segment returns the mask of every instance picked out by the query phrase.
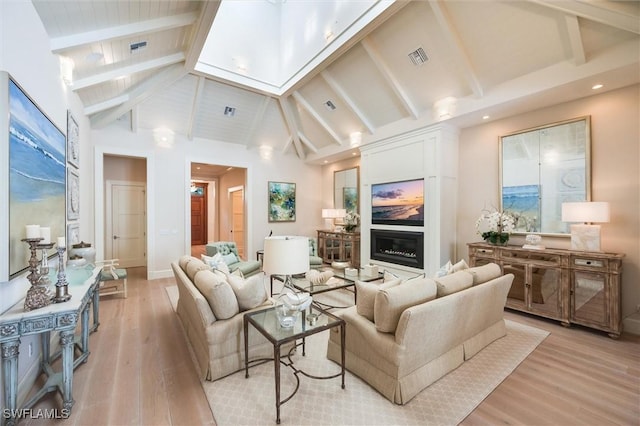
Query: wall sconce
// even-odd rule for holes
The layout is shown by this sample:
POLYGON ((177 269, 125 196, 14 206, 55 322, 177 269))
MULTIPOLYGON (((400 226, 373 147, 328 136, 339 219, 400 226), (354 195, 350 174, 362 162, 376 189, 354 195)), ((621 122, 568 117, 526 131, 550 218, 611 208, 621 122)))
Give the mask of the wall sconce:
POLYGON ((259 153, 261 158, 265 160, 269 160, 272 158, 273 154, 273 147, 265 145, 261 145, 259 148, 259 153))
POLYGON ((168 148, 172 146, 174 142, 174 137, 175 135, 173 131, 167 128, 157 128, 153 130, 153 134, 154 140, 158 146, 168 148))
POLYGON ((583 222, 583 224, 573 224, 570 226, 571 230, 571 249, 583 251, 600 251, 600 225, 588 224, 594 222, 608 223, 610 219, 609 203, 605 202, 571 202, 569 203, 562 203, 562 222, 583 222))
POLYGON ((433 106, 433 111, 435 121, 440 121, 451 118, 455 112, 457 99, 454 97, 447 97, 442 99, 435 102, 433 106))
POLYGON ((353 148, 358 147, 361 145, 362 139, 362 133, 360 132, 353 132, 351 133, 350 134, 350 146, 353 148))
POLYGON ((71 58, 64 56, 59 56, 60 70, 62 80, 64 81, 66 85, 71 86, 73 85, 73 73, 75 65, 73 60, 71 58))
POLYGON ((335 225, 334 220, 338 218, 344 218, 346 215, 346 209, 322 209, 322 218, 325 219, 325 227, 330 230, 335 231, 336 229, 335 225))

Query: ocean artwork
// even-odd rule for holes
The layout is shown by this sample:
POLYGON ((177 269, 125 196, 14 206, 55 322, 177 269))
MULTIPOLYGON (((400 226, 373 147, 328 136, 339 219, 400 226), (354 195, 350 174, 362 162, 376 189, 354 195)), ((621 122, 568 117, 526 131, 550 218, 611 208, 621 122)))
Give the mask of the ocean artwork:
POLYGON ((66 236, 65 222, 66 148, 65 135, 44 115, 19 86, 9 79, 9 180, 10 256, 9 274, 14 275, 27 268, 29 253, 27 244, 21 241, 25 236, 25 228, 27 224, 36 224, 46 227, 50 227, 52 236, 66 236))
POLYGON ((502 202, 503 210, 512 214, 516 218, 515 231, 535 232, 539 232, 539 227, 541 214, 540 193, 540 185, 520 185, 516 186, 503 187, 502 192, 502 202))
POLYGON ((424 223, 424 179, 378 184, 372 184, 372 224, 387 224, 410 225, 422 226, 424 223))
POLYGON ((269 206, 269 222, 281 222, 296 221, 296 210, 295 206, 296 200, 296 187, 295 183, 272 182, 268 182, 269 206))

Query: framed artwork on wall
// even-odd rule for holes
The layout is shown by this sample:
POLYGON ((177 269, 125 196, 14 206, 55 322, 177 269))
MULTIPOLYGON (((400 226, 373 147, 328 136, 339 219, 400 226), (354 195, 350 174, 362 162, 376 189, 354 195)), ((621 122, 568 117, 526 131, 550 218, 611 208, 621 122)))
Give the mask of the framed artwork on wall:
POLYGON ((79 225, 78 221, 73 223, 69 223, 67 226, 67 246, 70 247, 75 244, 80 243, 79 230, 79 225))
POLYGON ((79 169, 79 127, 75 119, 71 113, 68 109, 67 114, 67 162, 79 169))
MULTIPOLYGON (((51 236, 62 236, 66 234, 65 215, 66 140, 64 134, 7 72, 0 72, 0 104, 7 106, 8 114, 3 114, 0 118, 1 146, 0 158, 8 158, 8 168, 1 180, 7 183, 8 199, 3 201, 8 207, 9 226, 8 233, 8 267, 3 266, 0 281, 6 279, 5 272, 11 279, 27 269, 30 255, 28 245, 20 240, 26 237, 26 225, 34 224, 50 228, 51 236)), ((47 254, 52 257, 56 252, 52 248, 47 254)))
POLYGON ((79 176, 77 171, 70 167, 67 170, 67 220, 77 220, 79 217, 79 176))
POLYGON ((268 196, 269 222, 292 222, 296 220, 296 183, 272 182, 268 182, 268 196))

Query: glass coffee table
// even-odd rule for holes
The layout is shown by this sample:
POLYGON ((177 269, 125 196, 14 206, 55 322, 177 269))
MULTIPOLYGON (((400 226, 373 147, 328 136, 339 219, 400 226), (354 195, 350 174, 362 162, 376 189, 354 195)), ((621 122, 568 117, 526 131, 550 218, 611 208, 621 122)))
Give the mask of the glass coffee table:
MULTIPOLYGON (((333 271, 334 275, 327 283, 315 284, 306 279, 304 275, 292 277, 292 283, 296 290, 309 293, 312 296, 323 293, 341 289, 346 289, 354 293, 354 304, 357 300, 357 294, 355 282, 360 281, 370 282, 379 280, 383 278, 383 273, 379 273, 377 276, 365 275, 360 268, 356 275, 347 275, 344 269, 337 269, 326 267, 317 270, 321 272, 329 270, 333 271)), ((274 293, 273 288, 274 280, 284 283, 284 276, 278 275, 270 275, 270 290, 272 297, 274 293)), ((335 308, 335 306, 326 306, 329 308, 335 308)))
POLYGON ((248 333, 250 324, 274 345, 274 374, 276 393, 276 423, 280 425, 280 406, 290 400, 298 390, 300 382, 298 373, 314 379, 330 379, 341 376, 341 388, 345 389, 345 321, 332 314, 314 306, 309 307, 309 312, 316 317, 312 325, 306 320, 307 312, 303 311, 298 315, 293 326, 286 328, 280 325, 276 311, 278 305, 261 310, 247 313, 243 316, 245 358, 245 378, 249 377, 248 333), (311 375, 295 367, 291 357, 294 350, 297 346, 302 346, 302 355, 305 356, 305 338, 314 334, 330 329, 339 326, 341 335, 341 372, 334 375, 321 377, 311 375), (296 387, 290 395, 282 399, 280 393, 280 371, 281 363, 293 370, 296 381, 296 387), (281 346, 290 342, 297 342, 299 339, 303 343, 295 343, 285 356, 286 360, 281 360, 281 346))

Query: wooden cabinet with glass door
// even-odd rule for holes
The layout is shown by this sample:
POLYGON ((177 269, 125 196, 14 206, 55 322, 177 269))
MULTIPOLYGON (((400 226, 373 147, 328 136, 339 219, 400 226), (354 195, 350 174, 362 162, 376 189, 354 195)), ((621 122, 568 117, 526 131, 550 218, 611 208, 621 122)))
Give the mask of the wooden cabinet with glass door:
POLYGON ((516 246, 495 246, 484 243, 468 243, 470 266, 476 266, 492 262, 497 263, 505 273, 514 273, 514 279, 505 307, 560 321, 563 325, 578 324, 608 332, 611 337, 618 337, 622 331, 620 305, 620 287, 622 268, 622 254, 553 249, 538 250, 526 249, 516 246))

